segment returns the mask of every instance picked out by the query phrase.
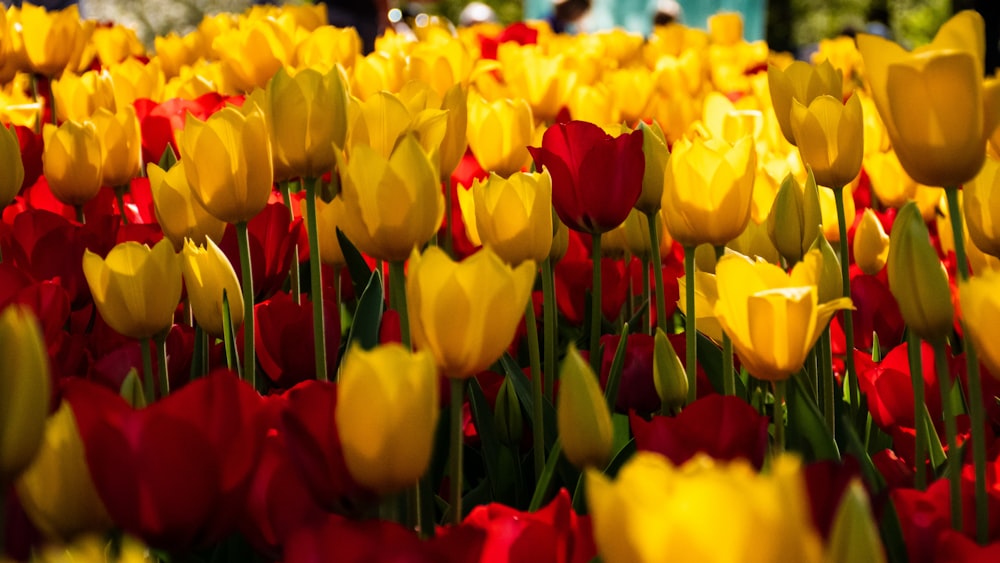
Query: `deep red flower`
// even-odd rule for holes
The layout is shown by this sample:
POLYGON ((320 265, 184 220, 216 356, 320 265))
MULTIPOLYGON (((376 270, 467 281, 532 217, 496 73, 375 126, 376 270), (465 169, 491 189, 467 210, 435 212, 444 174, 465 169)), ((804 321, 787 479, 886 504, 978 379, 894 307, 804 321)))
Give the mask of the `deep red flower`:
POLYGON ((860 274, 851 278, 851 297, 855 307, 853 314, 854 338, 855 347, 869 352, 873 345, 873 332, 878 334, 880 348, 884 350, 897 346, 903 339, 904 322, 897 303, 890 291, 884 275, 874 276, 860 274))
POLYGON ((506 42, 514 42, 520 45, 537 44, 538 30, 530 26, 523 22, 516 22, 503 29, 500 33, 493 37, 482 35, 479 36, 481 56, 484 59, 496 60, 499 45, 506 42))
MULTIPOLYGON (((629 334, 626 342, 624 366, 620 378, 615 410, 626 414, 631 410, 644 414, 652 413, 661 409, 661 401, 657 393, 653 379, 653 371, 654 337, 647 334, 629 334)), ((607 385, 612 363, 621 339, 620 335, 605 335, 600 339, 603 346, 600 377, 602 388, 607 385)))
MULTIPOLYGON (((893 348, 878 364, 866 369, 859 369, 859 387, 867 398, 868 406, 873 422, 883 430, 889 432, 897 426, 915 428, 914 406, 911 376, 908 358, 908 343, 893 348)), ((942 412, 940 392, 935 369, 933 348, 924 342, 921 347, 925 402, 930 413, 937 420, 942 412)))
MULTIPOLYGON (((559 311, 571 324, 582 324, 586 310, 589 311, 589 302, 585 296, 593 288, 592 264, 591 260, 573 260, 566 258, 557 263, 555 269, 555 289, 559 311)), ((638 261, 634 261, 628 269, 622 260, 603 258, 601 270, 601 305, 602 315, 608 319, 616 320, 627 298, 629 282, 633 271, 640 273, 641 268, 638 261)))
POLYGON ((143 162, 159 162, 166 148, 169 144, 175 153, 179 155, 174 133, 184 129, 186 115, 190 113, 202 121, 229 103, 241 104, 243 97, 228 97, 212 92, 203 95, 193 100, 175 98, 158 103, 148 99, 137 99, 134 103, 142 137, 143 162))
MULTIPOLYGON (((255 341, 258 360, 264 372, 277 388, 289 388, 302 381, 316 378, 314 338, 313 334, 312 303, 306 295, 301 295, 301 304, 296 304, 289 294, 280 291, 269 299, 255 306, 255 341)), ((324 304, 327 369, 327 377, 332 380, 336 372, 338 350, 340 343, 340 325, 339 308, 331 293, 325 292, 324 304)))
POLYGON ((804 470, 805 482, 810 501, 810 506, 813 523, 823 537, 827 538, 830 532, 844 492, 853 478, 860 478, 860 469, 854 457, 846 457, 843 462, 829 460, 819 461, 805 465, 804 470))
POLYGON ((21 154, 21 158, 24 169, 24 176, 21 188, 23 189, 34 184, 42 173, 42 157, 44 145, 42 135, 34 132, 34 130, 26 126, 18 125, 14 127, 18 138, 21 154))
POLYGON ((993 561, 1000 561, 1000 541, 996 540, 985 546, 980 546, 973 540, 954 530, 946 529, 939 535, 934 556, 935 563, 979 563, 993 561))
MULTIPOLYGON (((288 210, 283 204, 270 203, 248 223, 248 234, 255 295, 258 302, 271 296, 281 288, 289 274, 294 251, 302 224, 301 219, 291 220, 288 210)), ((234 225, 227 225, 224 236, 218 245, 233 265, 238 278, 242 284, 243 277, 235 229, 234 225)), ((308 276, 308 269, 302 271, 308 276)))
POLYGON ((589 233, 602 233, 618 227, 625 220, 641 193, 645 162, 642 147, 642 134, 640 130, 614 138, 595 124, 583 121, 572 121, 553 125, 543 134, 542 147, 528 147, 537 165, 546 168, 551 175, 553 205, 562 222, 572 229, 589 233))

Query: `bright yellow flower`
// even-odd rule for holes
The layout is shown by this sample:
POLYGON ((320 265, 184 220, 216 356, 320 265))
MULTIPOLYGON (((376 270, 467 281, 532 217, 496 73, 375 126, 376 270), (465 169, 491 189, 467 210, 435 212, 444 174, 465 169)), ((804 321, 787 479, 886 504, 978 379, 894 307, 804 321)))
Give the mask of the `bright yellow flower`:
POLYGON ((876 275, 885 265, 888 258, 890 240, 881 223, 870 208, 866 208, 856 229, 853 245, 855 263, 868 275, 876 275))
POLYGON ((48 354, 39 323, 32 311, 25 306, 14 304, 6 307, 0 315, 0 352, 5 361, 0 372, 0 486, 6 487, 31 463, 39 449, 43 437, 50 399, 50 380, 48 354))
POLYGON ((226 223, 212 216, 193 195, 184 171, 184 163, 180 160, 169 171, 165 171, 155 164, 148 164, 147 169, 153 199, 155 215, 164 235, 172 241, 176 251, 180 251, 183 247, 185 239, 190 239, 197 245, 205 244, 206 239, 221 241, 224 234, 226 223))
POLYGON ((494 173, 485 181, 476 180, 470 190, 458 189, 459 199, 463 218, 472 243, 489 245, 505 262, 516 265, 526 260, 542 261, 548 256, 552 243, 553 227, 552 223, 551 178, 547 170, 540 173, 516 173, 506 179, 494 173))
POLYGON ((777 381, 786 379, 801 368, 808 353, 836 311, 852 307, 850 298, 842 298, 824 303, 820 303, 815 266, 805 261, 788 275, 779 267, 765 262, 754 262, 742 255, 726 255, 717 263, 716 273, 719 298, 715 306, 715 315, 733 343, 734 349, 750 373, 759 379, 777 381))
POLYGON ((191 63, 201 54, 197 52, 198 45, 196 43, 197 37, 195 33, 188 34, 182 37, 172 32, 162 36, 157 36, 154 40, 154 45, 156 57, 162 67, 165 77, 170 78, 178 75, 181 68, 191 63))
POLYGON ((81 22, 77 5, 73 4, 62 10, 50 12, 43 7, 27 3, 21 6, 20 21, 27 58, 34 71, 47 76, 57 76, 71 63, 77 44, 77 39, 81 32, 81 22))
POLYGON ((399 93, 399 97, 413 117, 413 125, 411 129, 417 132, 425 149, 431 152, 434 148, 438 149, 442 182, 448 181, 468 147, 467 134, 467 92, 459 82, 446 91, 443 97, 438 95, 427 83, 412 81, 407 83, 399 93), (445 125, 443 138, 436 146, 431 144, 437 142, 437 137, 440 133, 442 120, 445 125), (446 116, 442 118, 442 112, 446 112, 446 116))
POLYGON ((828 95, 838 99, 842 96, 842 77, 840 71, 836 69, 827 60, 816 66, 800 61, 795 61, 783 70, 773 65, 768 66, 768 84, 774 110, 781 130, 788 142, 795 144, 795 139, 791 124, 793 101, 797 101, 807 107, 817 98, 823 95, 828 95))
POLYGON ((270 196, 273 182, 272 149, 263 112, 254 104, 247 102, 251 106, 240 109, 227 107, 215 113, 204 122, 188 114, 185 128, 178 142, 181 158, 185 163, 184 170, 193 194, 212 216, 228 223, 247 222, 265 207, 270 196))
POLYGON ((441 39, 431 43, 423 42, 417 43, 410 53, 409 64, 407 68, 409 79, 421 81, 429 85, 441 98, 455 84, 467 85, 473 66, 474 61, 467 49, 458 39, 449 36, 445 39, 441 39))
POLYGON ((87 250, 83 258, 83 270, 99 313, 111 328, 123 335, 138 339, 149 338, 170 328, 173 322, 173 315, 181 296, 182 275, 179 257, 175 253, 171 242, 165 238, 151 249, 145 245, 130 241, 116 245, 104 259, 87 250))
POLYGON ((127 536, 122 538, 119 553, 117 558, 109 559, 108 551, 110 542, 104 537, 99 535, 87 535, 75 539, 70 545, 48 545, 37 556, 36 563, 146 563, 154 560, 150 550, 146 546, 134 539, 127 536))
POLYGON ((842 35, 834 38, 819 40, 818 49, 812 56, 812 64, 819 64, 827 59, 836 69, 840 70, 844 79, 842 95, 843 99, 850 96, 863 73, 863 60, 860 52, 857 48, 854 38, 842 35))
POLYGON ((769 474, 758 474, 747 461, 717 462, 703 455, 697 456, 680 467, 675 467, 661 454, 640 451, 628 461, 613 482, 595 469, 587 469, 585 491, 593 525, 595 542, 604 561, 638 563, 694 562, 703 563, 742 561, 750 563, 789 561, 816 563, 823 561, 821 540, 811 521, 808 498, 800 463, 794 457, 786 456, 773 459, 769 474))
POLYGON ((119 112, 114 113, 102 108, 93 115, 92 121, 95 125, 104 150, 104 159, 102 169, 103 184, 111 186, 127 186, 131 180, 139 175, 141 163, 141 139, 139 123, 133 106, 129 105, 119 112))
POLYGON ((567 105, 571 114, 575 120, 586 121, 604 126, 621 123, 621 115, 610 88, 603 83, 595 85, 577 85, 568 95, 567 105))
POLYGON ((0 126, 0 209, 11 203, 20 191, 24 177, 24 171, 19 142, 16 134, 12 128, 5 126, 0 126))
POLYGON ((737 12, 720 12, 709 17, 707 22, 710 38, 712 43, 720 45, 733 45, 743 41, 743 19, 741 14, 737 12))
POLYGON ((618 108, 624 120, 630 124, 636 124, 640 119, 647 117, 649 108, 656 86, 653 76, 647 68, 641 67, 618 70, 605 75, 606 82, 609 86, 618 108))
POLYGON ((412 352, 397 344, 388 344, 367 351, 358 346, 353 347, 346 355, 340 376, 335 417, 347 467, 356 482, 382 494, 396 493, 415 483, 427 469, 432 453, 436 425, 439 412, 438 381, 434 357, 427 351, 412 352))
POLYGON ((124 107, 132 105, 136 99, 148 99, 158 102, 163 101, 163 91, 165 84, 165 78, 159 58, 154 58, 146 64, 135 58, 128 58, 118 64, 110 66, 108 70, 114 85, 114 94, 117 107, 124 107))
POLYGON ((884 38, 863 34, 859 35, 858 44, 864 59, 873 97, 899 159, 910 176, 920 183, 931 186, 956 187, 973 178, 983 165, 986 141, 996 126, 998 98, 996 88, 983 89, 983 73, 985 44, 983 19, 976 11, 964 11, 955 15, 940 28, 932 43, 910 52, 884 38))
POLYGON ((135 31, 118 23, 110 27, 96 27, 91 36, 91 41, 96 49, 98 57, 103 67, 109 67, 119 63, 130 57, 137 57, 145 55, 145 50, 135 31))
POLYGON ((852 95, 845 105, 837 98, 824 95, 816 98, 806 106, 793 99, 791 114, 791 128, 803 160, 812 170, 818 184, 830 188, 839 189, 851 182, 860 172, 863 154, 863 119, 861 105, 857 95, 852 95))
POLYGON ((791 174, 787 175, 779 188, 766 221, 768 235, 781 256, 790 264, 794 264, 801 260, 822 231, 822 212, 816 182, 810 170, 805 186, 801 186, 791 174))
POLYGON ((114 91, 114 84, 110 74, 106 71, 89 71, 79 76, 72 73, 64 73, 61 78, 52 82, 52 90, 55 100, 55 110, 60 121, 73 120, 78 121, 86 119, 93 115, 97 109, 104 108, 113 112, 117 109, 114 91))
MULTIPOLYGON (((716 277, 714 274, 699 270, 695 270, 695 321, 697 330, 715 342, 721 343, 723 334, 722 327, 715 315, 715 304, 718 300, 718 289, 716 277)), ((677 302, 678 308, 682 313, 686 315, 686 276, 682 276, 677 279, 680 297, 677 302)), ((709 247, 709 251, 714 252, 709 247)))
POLYGON ((401 54, 382 52, 377 50, 367 56, 358 58, 354 63, 351 85, 352 94, 364 100, 382 91, 395 92, 400 90, 405 81, 406 60, 401 54))
POLYGON ((204 248, 187 239, 182 254, 181 267, 189 301, 191 305, 195 319, 202 328, 211 335, 222 336, 224 331, 223 306, 223 291, 227 295, 232 326, 239 326, 244 316, 241 288, 234 269, 228 258, 211 239, 207 239, 204 248))
POLYGON ((460 263, 453 262, 438 246, 427 247, 422 256, 415 251, 410 258, 407 293, 411 333, 417 348, 431 350, 442 376, 462 379, 474 376, 498 359, 510 343, 528 302, 536 274, 536 263, 527 260, 515 268, 508 267, 488 246, 460 263))
POLYGON ((345 68, 352 68, 356 60, 361 54, 362 48, 361 39, 354 27, 340 28, 330 26, 322 26, 309 33, 304 40, 298 44, 296 52, 297 63, 301 67, 313 68, 325 73, 339 64, 345 68))
POLYGON ((20 8, 14 5, 4 10, 0 10, 4 14, 0 16, 0 31, 3 35, 0 39, 0 76, 0 83, 7 84, 20 72, 30 72, 30 65, 27 56, 20 19, 20 8))
POLYGON ((959 282, 960 305, 967 333, 976 349, 980 360, 995 379, 1000 379, 1000 349, 995 338, 994 323, 1000 313, 1000 271, 987 271, 970 278, 967 282, 959 282))
POLYGON ((520 45, 514 42, 505 42, 499 46, 497 54, 498 61, 503 69, 504 78, 514 95, 527 101, 531 107, 534 116, 541 121, 551 122, 564 107, 575 82, 575 74, 565 72, 562 55, 549 55, 538 45, 520 45))
POLYGON ((67 205, 82 205, 97 195, 103 183, 102 170, 104 158, 104 150, 95 125, 91 122, 67 121, 58 127, 47 123, 43 130, 44 145, 43 158, 43 171, 53 195, 67 205))
POLYGON ((612 455, 613 433, 611 415, 596 376, 587 362, 581 357, 574 344, 570 343, 566 356, 562 363, 559 375, 560 386, 557 401, 557 421, 559 437, 562 445, 562 452, 573 465, 581 469, 589 467, 603 469, 612 455))
MULTIPOLYGON (((386 92, 380 92, 363 101, 358 101, 352 105, 348 118, 351 123, 347 144, 346 151, 349 155, 355 146, 362 145, 368 146, 387 159, 405 134, 412 133, 427 154, 431 154, 437 152, 447 136, 449 121, 446 111, 435 108, 428 109, 425 104, 420 107, 409 108, 399 96, 386 92)), ((439 159, 434 157, 436 166, 439 159)))
POLYGON ((222 61, 225 68, 232 73, 234 88, 239 91, 249 91, 256 87, 263 88, 278 69, 291 62, 292 55, 290 51, 292 42, 283 28, 274 19, 255 19, 215 37, 212 46, 222 61))
MULTIPOLYGON (((316 201, 316 206, 318 237, 321 242, 320 247, 320 256, 322 263, 336 268, 346 265, 346 261, 343 255, 338 238, 335 230, 340 227, 338 222, 340 213, 343 213, 343 205, 324 202, 321 197, 317 196, 316 201)), ((300 209, 303 220, 307 220, 306 202, 303 198, 300 205, 300 209)), ((340 202, 339 198, 334 200, 340 202)))
POLYGON ((988 156, 982 169, 977 176, 965 184, 963 190, 963 209, 970 237, 978 248, 991 255, 1000 257, 1000 160, 988 156))
POLYGON ((472 94, 468 101, 468 135, 469 145, 483 169, 506 177, 520 170, 531 162, 527 147, 533 143, 535 130, 532 109, 524 99, 502 99, 488 102, 477 94, 472 94))

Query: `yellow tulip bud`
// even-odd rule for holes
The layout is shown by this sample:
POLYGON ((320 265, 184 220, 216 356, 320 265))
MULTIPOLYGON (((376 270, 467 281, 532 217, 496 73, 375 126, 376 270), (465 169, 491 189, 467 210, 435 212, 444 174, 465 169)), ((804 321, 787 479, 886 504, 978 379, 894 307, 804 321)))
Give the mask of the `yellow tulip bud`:
POLYGON ((838 97, 824 95, 816 98, 806 106, 793 99, 791 114, 791 127, 803 161, 810 166, 818 184, 835 189, 839 189, 851 182, 860 172, 863 155, 863 119, 861 105, 857 95, 852 95, 844 105, 838 97))
POLYGON ((768 69, 768 84, 772 102, 781 131, 787 141, 795 145, 796 141, 792 126, 793 101, 797 101, 807 108, 817 98, 826 94, 840 100, 843 90, 841 73, 827 60, 818 65, 813 65, 800 61, 795 61, 782 70, 771 64, 768 69))
POLYGON ((447 112, 439 109, 415 108, 411 111, 401 98, 388 92, 381 92, 362 102, 357 102, 352 110, 350 133, 347 143, 346 152, 350 155, 356 146, 368 146, 384 158, 388 158, 392 154, 403 136, 410 134, 416 138, 422 148, 428 155, 432 155, 435 166, 439 163, 437 153, 447 134, 448 128, 448 119, 447 112))
POLYGON ((888 257, 890 240, 881 223, 869 207, 864 212, 861 220, 856 229, 853 246, 855 263, 868 275, 875 275, 884 267, 888 257))
POLYGON ((983 168, 975 178, 965 184, 963 190, 963 206, 964 216, 967 223, 969 236, 978 248, 991 255, 1000 257, 1000 160, 989 156, 985 162, 983 168))
POLYGON ((62 10, 50 12, 43 7, 27 3, 21 6, 20 21, 26 56, 34 71, 47 76, 56 76, 72 61, 78 38, 82 33, 80 16, 77 5, 73 4, 62 10))
POLYGON ((653 375, 655 387, 660 399, 665 413, 670 413, 683 406, 687 402, 688 388, 688 382, 684 366, 666 335, 661 329, 657 327, 654 339, 654 356, 653 375))
POLYGON ((810 269, 814 272, 811 277, 812 283, 817 284, 819 303, 827 303, 843 297, 843 281, 840 258, 830 243, 824 236, 819 234, 803 260, 805 268, 810 269))
POLYGON ((211 335, 219 336, 223 335, 223 292, 227 295, 232 326, 239 326, 244 316, 241 288, 235 270, 227 257, 211 239, 207 239, 205 247, 201 247, 189 239, 184 246, 181 263, 184 282, 195 319, 202 328, 211 335))
POLYGON ((664 134, 658 123, 654 121, 650 126, 641 120, 639 127, 643 132, 643 150, 645 158, 645 163, 642 192, 634 207, 645 213, 654 213, 660 210, 662 202, 662 195, 664 183, 664 176, 670 155, 664 134))
POLYGON ((520 45, 514 42, 501 43, 498 49, 497 58, 503 69, 504 78, 515 97, 527 100, 535 117, 543 122, 552 122, 565 105, 576 79, 574 73, 567 73, 564 67, 564 56, 560 54, 550 54, 543 51, 539 45, 520 45))
POLYGON ((224 234, 226 223, 212 216, 193 195, 184 170, 185 165, 184 161, 179 161, 166 172, 155 164, 149 164, 147 169, 154 206, 154 211, 158 222, 165 236, 173 243, 175 250, 180 251, 183 247, 185 239, 190 238, 195 244, 202 245, 208 239, 220 242, 224 234))
POLYGON ((922 338, 931 342, 941 342, 951 333, 954 314, 947 273, 930 242, 927 228, 916 205, 912 202, 905 205, 896 216, 890 235, 890 244, 887 262, 889 287, 898 304, 904 320, 909 328, 922 338))
POLYGON ((468 102, 468 141, 473 153, 483 169, 496 173, 501 176, 506 177, 520 170, 530 162, 530 156, 526 148, 534 142, 535 127, 531 108, 525 100, 502 99, 490 102, 477 95, 472 95, 468 102))
POLYGON ((104 149, 97 132, 96 126, 90 122, 67 121, 58 127, 47 123, 43 130, 44 143, 43 160, 43 171, 53 195, 62 202, 68 205, 80 206, 95 197, 103 184, 102 167, 104 159, 104 149))
POLYGON ((403 54, 377 51, 363 57, 359 57, 355 62, 351 85, 352 93, 362 99, 366 100, 384 91, 391 92, 399 92, 405 81, 405 71, 407 64, 403 54))
POLYGON ((83 258, 83 270, 99 313, 111 328, 123 335, 138 339, 149 338, 170 328, 173 322, 173 314, 180 300, 182 277, 180 261, 168 239, 163 239, 151 249, 145 245, 130 241, 118 244, 109 253, 105 259, 87 250, 83 258))
POLYGON ((141 139, 139 123, 133 106, 129 105, 119 112, 114 113, 102 108, 97 110, 92 117, 92 121, 95 125, 104 150, 104 159, 102 167, 103 184, 111 186, 127 186, 132 179, 139 175, 141 163, 141 139))
POLYGON ((24 170, 18 138, 12 127, 0 126, 0 209, 11 203, 20 191, 24 177, 24 170))
POLYGON ((506 179, 492 172, 486 181, 476 180, 470 190, 459 190, 461 209, 467 228, 483 244, 488 245, 506 262, 516 265, 526 260, 542 261, 547 257, 552 245, 553 224, 552 226, 551 177, 546 169, 539 173, 516 173, 506 179))
POLYGON ((154 561, 150 551, 146 546, 134 539, 126 536, 121 539, 117 558, 110 559, 108 554, 110 548, 108 539, 98 535, 87 535, 76 539, 70 545, 50 545, 45 547, 37 557, 36 563, 141 563, 154 561))
POLYGON ((867 493, 863 485, 855 477, 844 492, 837 509, 828 543, 826 561, 830 563, 849 563, 857 561, 865 561, 873 563, 883 563, 887 561, 878 526, 874 520, 867 493))
POLYGON ((6 487, 34 458, 42 440, 50 399, 50 381, 48 355, 39 324, 31 310, 21 305, 8 305, 0 315, 0 357, 4 358, 3 367, 0 371, 0 486, 6 487))
POLYGON ((356 346, 346 354, 340 378, 335 418, 348 470, 359 483, 382 494, 396 493, 415 483, 426 470, 430 460, 438 414, 438 380, 433 356, 427 350, 414 353, 397 344, 387 344, 368 351, 356 346))
POLYGON ((570 462, 578 468, 595 467, 603 469, 609 460, 612 453, 613 432, 611 415, 596 376, 588 364, 581 356, 572 342, 560 370, 560 386, 557 401, 557 423, 563 453, 570 462))
POLYGON ((1000 349, 997 345, 992 325, 1000 312, 1000 271, 986 271, 959 284, 960 304, 967 334, 971 339, 980 360, 994 378, 1000 380, 1000 349))
POLYGON ((114 113, 116 109, 114 86, 111 76, 107 71, 89 71, 80 76, 70 73, 66 73, 59 79, 52 82, 52 93, 55 99, 55 110, 60 121, 72 120, 79 121, 87 119, 93 115, 97 110, 102 108, 114 113))
POLYGON ((767 218, 767 233, 781 257, 791 264, 799 262, 820 233, 822 225, 822 213, 817 185, 810 169, 806 183, 802 188, 791 174, 787 175, 779 188, 767 218))

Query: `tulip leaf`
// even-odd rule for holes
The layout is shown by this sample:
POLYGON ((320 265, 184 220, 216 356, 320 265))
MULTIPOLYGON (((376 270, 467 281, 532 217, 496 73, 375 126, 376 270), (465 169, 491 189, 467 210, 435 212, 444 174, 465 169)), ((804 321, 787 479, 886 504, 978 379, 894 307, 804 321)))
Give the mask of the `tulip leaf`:
POLYGON ((499 457, 502 447, 496 435, 493 413, 490 408, 477 378, 471 378, 468 395, 470 408, 474 423, 481 441, 481 453, 485 466, 487 478, 491 485, 492 491, 491 498, 495 499, 499 488, 498 480, 501 476, 499 465, 499 457))
POLYGON ((624 366, 630 324, 626 323, 622 326, 621 336, 611 366, 605 389, 605 395, 609 410, 614 412, 620 384, 620 379, 624 366))
POLYGON ((158 166, 164 171, 169 171, 178 161, 177 155, 174 151, 172 146, 168 143, 158 162, 158 166))
MULTIPOLYGON (((533 400, 529 380, 513 358, 506 351, 500 361, 506 375, 510 378, 514 386, 516 394, 528 417, 533 423, 533 400)), ((554 442, 557 435, 555 410, 551 403, 543 398, 543 418, 546 445, 550 447, 554 442)))
POLYGON ((936 430, 931 422, 932 418, 927 408, 926 403, 921 407, 925 410, 922 419, 924 426, 924 431, 921 435, 926 438, 926 447, 930 458, 931 464, 937 474, 939 474, 943 471, 947 458, 936 430))
POLYGON ((889 563, 905 563, 908 559, 906 545, 897 512, 893 504, 889 502, 883 511, 879 523, 880 533, 889 563))
POLYGON ((528 508, 529 512, 533 512, 539 509, 547 496, 550 485, 561 454, 561 443, 557 441, 549 451, 548 457, 540 478, 537 480, 536 487, 528 508))
POLYGON ((365 288, 363 286, 364 280, 370 280, 372 270, 368 265, 361 254, 341 230, 337 227, 336 232, 337 238, 349 272, 356 295, 361 295, 365 288))
POLYGON ((851 423, 849 414, 845 413, 842 417, 842 431, 846 433, 847 439, 846 451, 858 460, 863 478, 873 492, 877 492, 881 490, 885 487, 886 483, 880 472, 878 471, 856 431, 854 425, 851 423))
MULTIPOLYGON (((704 370, 714 389, 719 393, 724 393, 723 376, 723 367, 722 369, 723 355, 721 349, 710 339, 700 332, 697 332, 697 353, 698 363, 704 370)), ((744 384, 745 378, 741 377, 735 377, 735 390, 736 396, 743 397, 747 397, 746 385, 744 384)))
POLYGON ((836 442, 826 426, 822 415, 803 379, 801 372, 794 376, 788 386, 786 398, 787 403, 789 424, 788 429, 788 443, 797 445, 799 450, 812 453, 812 459, 825 459, 840 460, 840 452, 836 442))
POLYGON ((384 292, 381 273, 376 270, 370 273, 368 282, 361 295, 347 341, 347 351, 356 342, 365 350, 369 350, 378 345, 380 328, 384 310, 384 292))
POLYGON ((620 447, 610 461, 604 470, 604 474, 610 477, 615 477, 621 468, 637 451, 637 446, 634 438, 631 438, 620 447))

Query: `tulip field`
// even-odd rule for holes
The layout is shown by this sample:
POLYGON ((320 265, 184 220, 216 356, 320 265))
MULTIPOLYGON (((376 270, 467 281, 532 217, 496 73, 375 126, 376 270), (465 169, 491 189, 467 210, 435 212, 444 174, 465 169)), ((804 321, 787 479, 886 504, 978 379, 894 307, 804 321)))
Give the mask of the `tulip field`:
POLYGON ((366 55, 355 29, 331 27, 322 6, 269 6, 207 17, 190 34, 162 36, 149 49, 127 28, 25 3, 0 15, 0 562, 743 562, 1000 562, 1000 351, 992 324, 1000 315, 1000 84, 984 66, 984 19, 974 11, 957 12, 928 44, 911 50, 870 34, 824 40, 810 62, 744 40, 740 14, 720 12, 703 31, 671 23, 645 38, 620 30, 578 35, 555 34, 543 21, 458 28, 436 17, 410 34, 387 32, 366 55))

